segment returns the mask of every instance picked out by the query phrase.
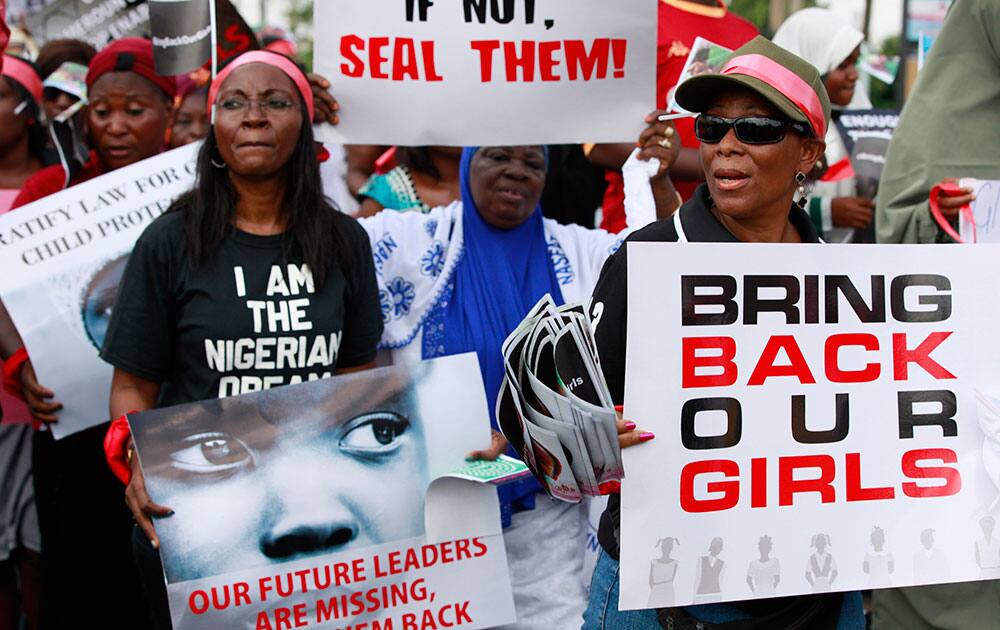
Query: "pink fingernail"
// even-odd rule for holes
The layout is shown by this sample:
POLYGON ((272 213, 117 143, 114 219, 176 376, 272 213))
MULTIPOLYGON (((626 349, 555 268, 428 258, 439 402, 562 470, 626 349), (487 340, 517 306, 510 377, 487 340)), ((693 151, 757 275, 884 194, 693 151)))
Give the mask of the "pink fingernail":
POLYGON ((637 426, 634 422, 628 421, 626 421, 624 426, 627 431, 634 431, 637 427, 637 426))
POLYGON ((654 434, 650 432, 643 432, 639 437, 640 441, 643 442, 649 441, 655 438, 654 434))

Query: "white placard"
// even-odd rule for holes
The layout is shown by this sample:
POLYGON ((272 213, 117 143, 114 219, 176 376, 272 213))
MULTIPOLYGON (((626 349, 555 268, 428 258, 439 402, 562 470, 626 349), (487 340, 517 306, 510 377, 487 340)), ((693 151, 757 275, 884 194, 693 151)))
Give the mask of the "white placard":
POLYGON ((975 226, 970 223, 964 214, 960 214, 960 234, 966 243, 1000 243, 1000 181, 990 180, 962 179, 959 185, 972 188, 977 198, 971 203, 975 226))
POLYGON ((398 145, 505 145, 601 142, 634 142, 643 126, 643 117, 655 107, 657 4, 654 0, 476 0, 433 2, 429 0, 321 0, 315 3, 315 70, 331 80, 331 90, 342 106, 339 126, 323 125, 321 135, 326 142, 398 145))
POLYGON ((656 436, 650 443, 625 450, 626 477, 622 489, 621 608, 633 609, 837 591, 986 579, 1000 576, 1000 541, 994 528, 1000 483, 999 334, 995 325, 996 295, 1000 294, 998 247, 954 248, 932 246, 629 244, 629 301, 625 415, 656 436))
POLYGON ((171 205, 172 200, 193 187, 196 155, 200 144, 193 144, 153 157, 70 188, 0 216, 0 295, 24 342, 40 383, 54 392, 56 399, 64 405, 52 430, 57 439, 107 421, 112 369, 98 356, 126 260, 141 232, 171 205))

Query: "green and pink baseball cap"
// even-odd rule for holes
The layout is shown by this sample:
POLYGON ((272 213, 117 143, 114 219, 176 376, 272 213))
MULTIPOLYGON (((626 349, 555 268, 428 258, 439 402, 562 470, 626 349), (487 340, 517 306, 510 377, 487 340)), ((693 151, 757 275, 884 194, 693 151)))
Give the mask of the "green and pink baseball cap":
POLYGON ((830 120, 831 104, 819 71, 809 63, 762 36, 758 36, 732 53, 718 74, 704 74, 691 77, 678 86, 675 95, 676 102, 687 111, 702 112, 707 110, 718 93, 736 87, 750 90, 760 95, 789 119, 807 125, 818 139, 824 139, 830 120))

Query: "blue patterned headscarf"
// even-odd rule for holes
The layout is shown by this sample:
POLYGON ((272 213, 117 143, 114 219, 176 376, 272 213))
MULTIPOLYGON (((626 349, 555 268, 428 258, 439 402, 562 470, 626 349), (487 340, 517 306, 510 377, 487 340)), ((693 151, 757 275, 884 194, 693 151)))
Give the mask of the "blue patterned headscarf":
MULTIPOLYGON (((478 356, 489 405, 492 426, 496 430, 495 405, 504 374, 501 346, 508 334, 514 330, 533 305, 548 292, 558 305, 563 303, 560 287, 548 253, 544 230, 542 210, 540 206, 519 226, 509 230, 495 228, 484 221, 471 192, 470 179, 471 162, 479 147, 463 149, 460 166, 460 174, 463 209, 463 253, 454 273, 454 292, 446 310, 444 336, 445 355, 475 351, 478 356)), ((511 511, 534 508, 534 495, 540 488, 534 479, 501 486, 500 491, 504 520, 508 521, 511 511)))

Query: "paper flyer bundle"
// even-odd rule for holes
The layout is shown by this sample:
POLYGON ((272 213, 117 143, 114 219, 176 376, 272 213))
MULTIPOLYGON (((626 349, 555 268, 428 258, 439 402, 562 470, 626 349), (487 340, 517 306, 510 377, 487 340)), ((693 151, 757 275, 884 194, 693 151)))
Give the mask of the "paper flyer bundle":
POLYGON ((502 345, 506 374, 497 403, 497 419, 501 430, 547 492, 555 498, 569 502, 580 502, 584 496, 600 496, 624 476, 616 425, 616 413, 600 366, 589 320, 580 304, 557 307, 547 294, 531 310, 523 322, 502 345))
POLYGON ((173 627, 177 630, 232 628, 485 628, 513 623, 515 615, 495 487, 488 480, 518 467, 503 460, 473 475, 452 474, 466 465, 466 454, 490 443, 486 397, 474 353, 406 365, 386 367, 226 398, 131 414, 129 419, 150 497, 174 511, 156 522, 173 627))

